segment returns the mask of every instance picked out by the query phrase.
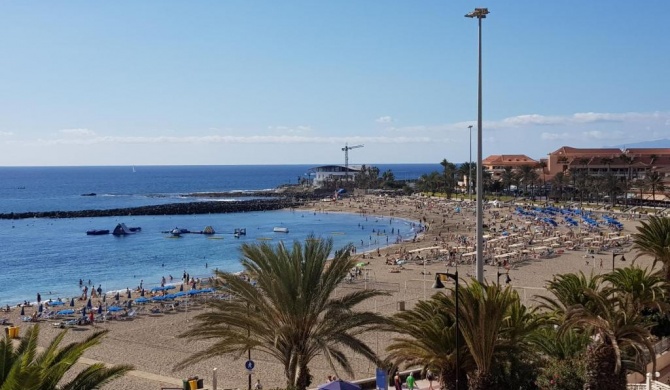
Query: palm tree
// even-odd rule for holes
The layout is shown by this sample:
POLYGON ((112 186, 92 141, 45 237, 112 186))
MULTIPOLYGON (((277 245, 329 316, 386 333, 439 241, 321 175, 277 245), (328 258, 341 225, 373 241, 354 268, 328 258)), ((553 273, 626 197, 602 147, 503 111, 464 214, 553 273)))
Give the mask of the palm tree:
POLYGON ((536 168, 541 170, 542 176, 543 191, 543 195, 545 198, 545 202, 547 197, 546 190, 546 174, 547 162, 545 161, 541 161, 537 164, 536 168))
POLYGON ((222 292, 230 295, 234 299, 213 301, 207 304, 211 310, 195 317, 197 324, 179 336, 191 339, 210 339, 216 342, 208 348, 198 352, 177 366, 184 367, 209 358, 224 355, 239 356, 252 349, 264 352, 283 365, 287 387, 304 390, 313 382, 308 365, 318 356, 324 358, 335 372, 338 365, 349 375, 354 374, 344 347, 376 363, 378 359, 374 351, 358 337, 388 322, 381 315, 353 308, 369 299, 386 293, 371 289, 360 290, 335 297, 334 292, 356 262, 350 255, 350 246, 337 251, 332 259, 328 260, 333 248, 333 240, 310 237, 302 244, 296 240, 290 248, 282 242, 274 247, 267 243, 242 244, 241 249, 243 256, 241 262, 244 272, 255 285, 232 273, 216 271, 217 285, 222 292))
POLYGON ((558 199, 563 200, 563 195, 565 187, 567 184, 567 178, 563 172, 558 172, 552 180, 552 191, 554 196, 558 199))
POLYGON ((640 313, 644 310, 662 310, 668 307, 665 298, 670 286, 663 276, 657 272, 653 272, 644 267, 644 269, 634 265, 626 268, 618 268, 612 272, 604 276, 604 280, 611 284, 612 293, 622 296, 626 310, 636 313, 640 313))
MULTIPOLYGON (((436 372, 443 387, 449 390, 456 390, 456 379, 458 375, 460 389, 465 389, 467 385, 466 371, 456 366, 456 333, 455 320, 452 314, 445 310, 444 299, 454 299, 437 293, 432 299, 425 301, 419 301, 413 309, 395 314, 391 326, 388 330, 401 335, 392 339, 391 344, 386 348, 389 352, 388 359, 398 366, 402 364, 409 367, 420 366, 436 372)), ((461 346, 460 351, 460 363, 461 367, 465 366, 467 349, 461 346)))
POLYGON ((27 330, 20 343, 15 348, 12 340, 7 337, 0 341, 0 389, 5 390, 89 390, 98 389, 102 386, 124 375, 134 367, 127 365, 106 366, 102 363, 91 364, 77 373, 74 377, 70 370, 78 361, 86 350, 98 344, 108 331, 97 331, 84 340, 70 344, 60 348, 61 343, 67 331, 60 332, 43 352, 38 352, 39 325, 35 325, 27 330))
POLYGON ((586 354, 586 388, 594 390, 601 389, 626 389, 626 369, 641 370, 643 351, 649 351, 655 362, 650 330, 653 322, 643 316, 637 305, 650 301, 646 291, 635 298, 629 291, 639 290, 640 285, 653 286, 654 291, 658 292, 658 286, 662 286, 657 280, 641 283, 630 283, 629 280, 638 278, 646 274, 633 269, 621 271, 607 277, 595 276, 586 277, 583 273, 559 275, 548 283, 548 291, 554 294, 555 298, 545 297, 537 297, 543 308, 548 309, 555 324, 560 325, 559 333, 578 331, 588 335, 592 340, 586 354))
POLYGON ((635 258, 646 255, 654 258, 654 266, 659 262, 662 266, 662 274, 668 282, 670 279, 670 218, 655 216, 650 216, 647 221, 642 221, 637 228, 637 233, 632 234, 633 240, 633 249, 637 250, 637 254, 635 258))
POLYGON ((652 170, 646 174, 645 179, 644 177, 645 185, 647 188, 651 189, 652 193, 652 201, 656 203, 655 195, 656 191, 663 191, 664 189, 663 176, 657 171, 652 170))
MULTIPOLYGON (((525 338, 533 327, 532 321, 533 317, 520 302, 518 293, 509 286, 503 289, 496 285, 481 284, 473 280, 469 285, 459 289, 459 329, 465 342, 470 357, 476 369, 469 373, 469 388, 473 390, 480 390, 495 388, 493 373, 494 364, 499 363, 495 357, 505 351, 509 352, 513 351, 520 352, 525 350, 525 338)), ((449 310, 455 314, 455 302, 451 299, 444 301, 449 310)))
POLYGON ((454 177, 456 172, 456 168, 455 164, 451 163, 447 159, 443 159, 440 164, 443 168, 443 176, 445 191, 447 198, 450 198, 455 186, 455 181, 454 177))
POLYGON ((509 191, 511 191, 511 185, 513 184, 515 175, 513 170, 512 168, 508 166, 509 167, 504 167, 503 170, 501 177, 502 182, 504 187, 505 188, 509 191))

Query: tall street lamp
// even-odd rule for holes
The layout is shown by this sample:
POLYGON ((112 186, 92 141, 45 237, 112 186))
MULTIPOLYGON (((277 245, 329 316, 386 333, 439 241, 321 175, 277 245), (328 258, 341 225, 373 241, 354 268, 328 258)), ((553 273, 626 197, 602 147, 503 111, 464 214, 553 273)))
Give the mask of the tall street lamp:
POLYGON ((624 253, 612 253, 612 271, 616 270, 615 269, 615 259, 617 256, 621 256, 621 261, 623 262, 627 261, 626 260, 624 256, 624 253))
POLYGON ((445 276, 454 280, 455 282, 455 312, 456 310, 455 319, 456 335, 455 339, 456 349, 456 384, 455 388, 459 390, 459 384, 460 362, 459 328, 459 285, 458 272, 456 269, 455 273, 443 273, 437 272, 435 275, 435 281, 432 288, 437 289, 441 289, 445 287, 442 281, 441 276, 445 276))
POLYGON ((469 199, 471 202, 472 198, 472 188, 471 184, 472 178, 472 129, 473 125, 468 125, 470 138, 469 155, 469 165, 468 186, 468 191, 469 199))
POLYGON ((477 134, 478 138, 477 153, 477 179, 476 200, 477 206, 476 217, 477 221, 476 234, 476 278, 478 282, 483 283, 484 279, 483 239, 483 177, 482 154, 482 35, 481 31, 482 20, 489 12, 487 8, 477 8, 472 12, 464 15, 469 18, 478 18, 478 117, 478 130, 477 134))

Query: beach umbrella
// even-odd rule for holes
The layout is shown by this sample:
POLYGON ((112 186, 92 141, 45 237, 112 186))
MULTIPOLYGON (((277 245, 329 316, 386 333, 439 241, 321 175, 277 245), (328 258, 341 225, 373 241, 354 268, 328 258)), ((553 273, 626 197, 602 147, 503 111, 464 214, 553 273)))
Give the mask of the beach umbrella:
POLYGON ((317 386, 319 390, 360 390, 361 388, 359 385, 345 381, 341 380, 336 380, 331 382, 317 386))
POLYGON ((127 292, 127 298, 130 299, 131 297, 131 292, 129 289, 127 292))
POLYGON ((128 301, 127 306, 128 309, 131 309, 132 307, 132 301, 128 301))
POLYGON ((150 300, 144 297, 140 297, 135 300, 136 303, 145 303, 149 301, 150 300))
POLYGON ((153 299, 151 300, 156 301, 161 301, 165 300, 165 297, 161 296, 156 296, 151 298, 153 299))
POLYGON ((115 299, 117 302, 120 298, 120 295, 118 291, 115 295, 115 299))
POLYGON ((25 307, 23 306, 21 306, 21 310, 20 315, 23 316, 25 315, 25 307))
POLYGON ((41 313, 43 312, 43 305, 41 304, 39 304, 38 308, 38 312, 41 313))
POLYGON ((89 298, 86 306, 90 309, 91 307, 92 309, 92 303, 90 298, 89 298))
POLYGON ((106 295, 105 293, 102 297, 102 301, 103 303, 106 302, 106 295))
POLYGON ((69 315, 74 314, 74 310, 72 309, 65 309, 57 312, 58 315, 69 315))
POLYGON ((54 306, 60 306, 65 304, 61 301, 53 301, 49 303, 51 304, 49 305, 54 306))
POLYGON ((71 298, 70 305, 70 307, 74 307, 75 305, 74 298, 71 298))
POLYGON ((102 314, 103 308, 102 310, 102 305, 99 305, 98 308, 97 312, 99 313, 97 314, 102 314))
POLYGON ((184 288, 183 284, 181 284, 179 290, 181 292, 183 292, 183 288, 184 288))
POLYGON ((165 287, 161 286, 158 286, 154 287, 149 291, 154 292, 161 291, 165 290, 165 287))
POLYGON ((175 289, 177 288, 173 285, 169 285, 164 287, 165 290, 170 290, 175 289))
POLYGON ((140 293, 141 297, 143 297, 145 296, 145 291, 142 287, 141 291, 141 295, 140 293))
POLYGON ((115 306, 111 306, 106 309, 110 312, 114 312, 121 311, 122 309, 121 307, 115 306))
POLYGON ((86 307, 83 307, 81 311, 82 316, 85 316, 86 314, 86 307))

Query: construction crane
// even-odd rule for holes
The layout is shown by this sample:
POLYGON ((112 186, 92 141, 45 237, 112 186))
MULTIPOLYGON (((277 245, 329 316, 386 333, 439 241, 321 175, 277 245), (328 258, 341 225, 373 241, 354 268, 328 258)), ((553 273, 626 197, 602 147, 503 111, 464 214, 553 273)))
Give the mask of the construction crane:
POLYGON ((365 146, 363 145, 357 145, 349 147, 347 143, 345 143, 345 147, 341 150, 345 152, 345 181, 349 182, 348 177, 348 172, 349 174, 348 167, 348 151, 352 149, 361 148, 365 146))

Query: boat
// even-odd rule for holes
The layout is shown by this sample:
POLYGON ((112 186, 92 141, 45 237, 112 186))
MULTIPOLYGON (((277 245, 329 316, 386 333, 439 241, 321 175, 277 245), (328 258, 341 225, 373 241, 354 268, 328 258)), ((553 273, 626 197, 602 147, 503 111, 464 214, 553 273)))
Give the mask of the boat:
POLYGON ((171 235, 176 237, 181 236, 182 232, 182 229, 176 228, 170 231, 171 235))
POLYGON ((110 233, 110 231, 109 230, 99 229, 91 229, 93 230, 89 230, 85 233, 88 235, 106 235, 110 233))
POLYGON ((141 227, 129 227, 129 230, 132 232, 137 232, 141 231, 141 227))
POLYGON ((215 231, 213 227, 211 226, 206 226, 202 232, 202 234, 210 235, 215 234, 215 231))
POLYGON ((241 235, 246 235, 246 228, 235 228, 234 230, 234 234, 238 236, 241 235))
POLYGON ((135 234, 136 232, 141 230, 142 229, 138 227, 132 228, 127 227, 124 223, 119 223, 112 232, 113 235, 118 236, 122 236, 126 235, 135 234))
POLYGON ((86 193, 80 195, 82 196, 95 196, 98 194, 91 192, 93 193, 86 193))
POLYGON ((280 233, 289 233, 289 229, 286 227, 274 227, 273 230, 273 232, 280 233))

